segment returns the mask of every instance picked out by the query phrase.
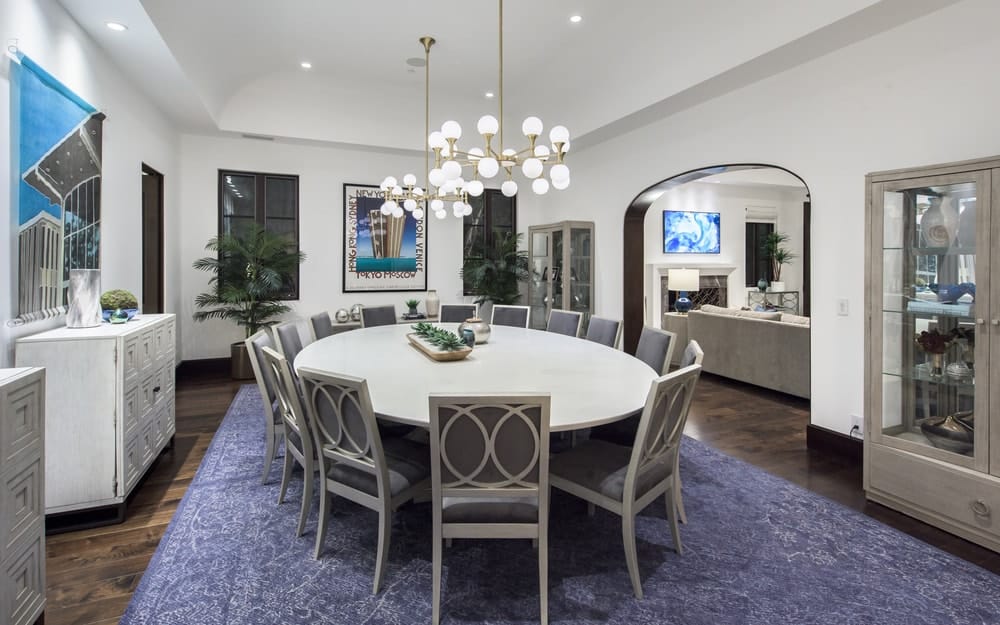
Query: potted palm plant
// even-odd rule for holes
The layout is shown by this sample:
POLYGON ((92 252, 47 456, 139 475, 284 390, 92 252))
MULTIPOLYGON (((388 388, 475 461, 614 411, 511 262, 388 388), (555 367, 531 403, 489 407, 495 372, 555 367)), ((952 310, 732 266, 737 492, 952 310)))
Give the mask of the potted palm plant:
POLYGON ((762 250, 765 257, 770 262, 771 268, 771 290, 777 292, 786 290, 781 277, 781 272, 783 264, 788 264, 797 257, 792 251, 784 245, 791 239, 787 234, 775 231, 767 234, 763 241, 762 250))
POLYGON ((492 246, 487 249, 483 258, 471 258, 466 260, 460 274, 476 298, 474 303, 479 304, 480 318, 488 318, 487 304, 516 304, 521 298, 521 283, 526 282, 529 276, 529 263, 526 251, 518 248, 523 234, 497 231, 492 246))
MULTIPOLYGON (((255 225, 248 232, 238 235, 229 233, 210 238, 205 249, 217 254, 195 260, 192 267, 210 273, 209 290, 198 295, 194 301, 198 309, 193 316, 195 322, 210 319, 227 319, 244 328, 246 338, 264 327, 271 325, 292 308, 282 302, 282 297, 292 292, 296 267, 306 259, 303 252, 290 250, 287 239, 269 232, 255 225)), ((253 377, 244 341, 231 344, 232 374, 233 379, 248 379, 253 377)))

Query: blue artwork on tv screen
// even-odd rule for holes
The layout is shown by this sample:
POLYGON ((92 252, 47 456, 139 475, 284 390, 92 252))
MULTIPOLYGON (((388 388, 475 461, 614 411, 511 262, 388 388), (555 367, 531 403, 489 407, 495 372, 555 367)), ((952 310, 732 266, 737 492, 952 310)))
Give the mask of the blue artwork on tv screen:
POLYGON ((663 211, 663 253, 693 253, 716 254, 720 253, 720 213, 708 212, 678 211, 663 211))

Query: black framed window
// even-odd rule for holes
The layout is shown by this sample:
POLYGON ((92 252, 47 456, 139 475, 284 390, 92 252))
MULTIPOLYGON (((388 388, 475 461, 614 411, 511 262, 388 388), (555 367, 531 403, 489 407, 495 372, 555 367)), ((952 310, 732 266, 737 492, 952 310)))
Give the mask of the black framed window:
POLYGON ((770 264, 763 251, 763 245, 767 235, 774 232, 776 224, 765 222, 748 222, 745 224, 746 230, 745 263, 745 278, 747 287, 756 287, 759 281, 763 279, 770 282, 772 278, 770 264))
MULTIPOLYGON (((299 176, 289 175, 228 170, 219 170, 219 233, 239 235, 248 231, 254 224, 287 239, 290 251, 299 252, 299 176)), ((292 291, 283 299, 294 300, 299 298, 299 267, 295 271, 292 291)))
MULTIPOLYGON (((494 242, 499 238, 516 233, 516 197, 506 197, 497 189, 486 189, 479 198, 470 197, 469 202, 472 207, 472 213, 464 217, 463 234, 463 267, 466 260, 483 258, 490 250, 495 249, 494 242)), ((474 295, 467 281, 463 281, 463 291, 465 295, 474 295)))

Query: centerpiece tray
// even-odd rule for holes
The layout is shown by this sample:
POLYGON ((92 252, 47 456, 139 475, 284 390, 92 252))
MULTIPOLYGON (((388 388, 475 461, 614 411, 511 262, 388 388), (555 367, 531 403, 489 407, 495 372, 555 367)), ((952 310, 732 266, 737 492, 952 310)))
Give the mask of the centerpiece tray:
POLYGON ((415 333, 408 333, 407 338, 412 345, 433 360, 440 362, 452 361, 456 361, 464 359, 472 352, 472 348, 468 347, 464 347, 456 350, 443 350, 433 345, 415 333))

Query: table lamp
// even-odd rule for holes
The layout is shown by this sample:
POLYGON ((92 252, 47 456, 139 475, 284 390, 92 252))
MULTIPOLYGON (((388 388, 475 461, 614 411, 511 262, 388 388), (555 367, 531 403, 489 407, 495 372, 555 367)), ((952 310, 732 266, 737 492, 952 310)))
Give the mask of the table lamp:
POLYGON ((675 309, 679 314, 686 314, 692 307, 692 303, 688 296, 688 291, 697 291, 699 288, 700 274, 698 269, 668 269, 668 289, 678 293, 674 303, 675 309))

